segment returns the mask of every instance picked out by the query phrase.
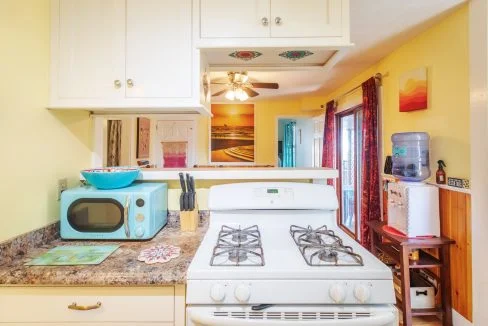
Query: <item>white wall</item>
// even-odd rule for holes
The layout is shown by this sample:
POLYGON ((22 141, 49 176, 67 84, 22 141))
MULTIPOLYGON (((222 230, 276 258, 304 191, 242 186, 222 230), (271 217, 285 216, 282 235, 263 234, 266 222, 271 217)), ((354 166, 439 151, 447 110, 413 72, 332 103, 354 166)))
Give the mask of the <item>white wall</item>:
POLYGON ((488 168, 486 164, 488 160, 488 80, 487 50, 488 46, 488 6, 486 0, 471 0, 470 5, 470 95, 471 117, 471 180, 472 202, 472 251, 473 273, 473 324, 481 326, 488 325, 488 258, 486 254, 488 246, 488 219, 487 215, 488 209, 488 168))

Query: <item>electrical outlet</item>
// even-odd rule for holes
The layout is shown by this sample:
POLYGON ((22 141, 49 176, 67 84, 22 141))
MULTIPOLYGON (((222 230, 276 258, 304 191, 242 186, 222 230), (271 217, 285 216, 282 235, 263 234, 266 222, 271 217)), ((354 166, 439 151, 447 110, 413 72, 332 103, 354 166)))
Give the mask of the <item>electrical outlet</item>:
POLYGON ((58 180, 58 193, 57 200, 60 201, 61 197, 61 193, 68 188, 67 183, 67 178, 63 178, 58 180))

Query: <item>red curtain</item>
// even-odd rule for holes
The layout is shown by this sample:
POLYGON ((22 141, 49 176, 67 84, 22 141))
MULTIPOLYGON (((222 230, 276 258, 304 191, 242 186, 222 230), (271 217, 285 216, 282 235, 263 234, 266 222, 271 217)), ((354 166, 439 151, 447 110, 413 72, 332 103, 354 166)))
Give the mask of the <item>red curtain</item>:
MULTIPOLYGON (((335 114, 336 107, 335 105, 335 101, 329 101, 326 105, 325 121, 324 128, 323 150, 322 163, 322 167, 333 168, 335 167, 335 149, 336 145, 335 114)), ((328 185, 333 185, 335 180, 330 179, 326 181, 328 185)))
POLYGON ((363 98, 362 143, 362 173, 361 188, 362 192, 361 197, 361 223, 360 227, 361 237, 361 244, 370 250, 371 244, 369 229, 367 222, 375 220, 379 220, 381 216, 380 203, 379 169, 378 154, 378 107, 377 90, 375 78, 373 77, 362 84, 363 98))

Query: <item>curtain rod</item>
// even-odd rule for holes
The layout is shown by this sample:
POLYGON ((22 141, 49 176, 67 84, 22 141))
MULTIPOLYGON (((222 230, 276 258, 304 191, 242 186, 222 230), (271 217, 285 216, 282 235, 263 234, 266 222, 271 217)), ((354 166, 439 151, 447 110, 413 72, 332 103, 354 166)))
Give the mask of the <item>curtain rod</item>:
MULTIPOLYGON (((336 102, 346 96, 361 88, 362 86, 362 84, 359 85, 353 88, 342 94, 333 100, 336 102)), ((380 73, 376 73, 373 77, 378 81, 378 85, 381 86, 383 76, 387 76, 389 74, 386 74, 384 75, 380 73)), ((321 105, 321 108, 324 108, 325 106, 326 105, 321 105)))

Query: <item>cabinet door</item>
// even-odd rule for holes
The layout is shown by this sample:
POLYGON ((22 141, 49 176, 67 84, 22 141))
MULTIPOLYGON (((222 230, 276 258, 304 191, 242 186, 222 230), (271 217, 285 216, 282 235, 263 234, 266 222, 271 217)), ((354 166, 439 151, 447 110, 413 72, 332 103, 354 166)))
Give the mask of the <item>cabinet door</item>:
POLYGON ((53 64, 57 64, 57 82, 54 87, 58 88, 57 96, 61 99, 70 98, 93 99, 123 97, 125 45, 125 0, 60 0, 53 3, 59 7, 59 20, 53 26, 58 28, 58 38, 57 43, 58 49, 53 51, 58 56, 53 58, 53 64), (121 82, 120 87, 116 86, 116 79, 121 82))
POLYGON ((269 37, 269 30, 270 26, 269 21, 270 17, 269 12, 269 0, 256 0, 240 1, 218 0, 200 0, 201 30, 201 38, 228 38, 259 37, 269 37), (264 23, 262 19, 267 19, 269 23, 264 23))
POLYGON ((271 37, 321 37, 342 36, 342 10, 346 9, 343 5, 341 0, 302 0, 298 1, 280 0, 271 0, 271 37))
POLYGON ((127 26, 126 67, 126 97, 131 98, 188 98, 192 96, 192 60, 193 56, 192 39, 191 0, 127 0, 127 26))

